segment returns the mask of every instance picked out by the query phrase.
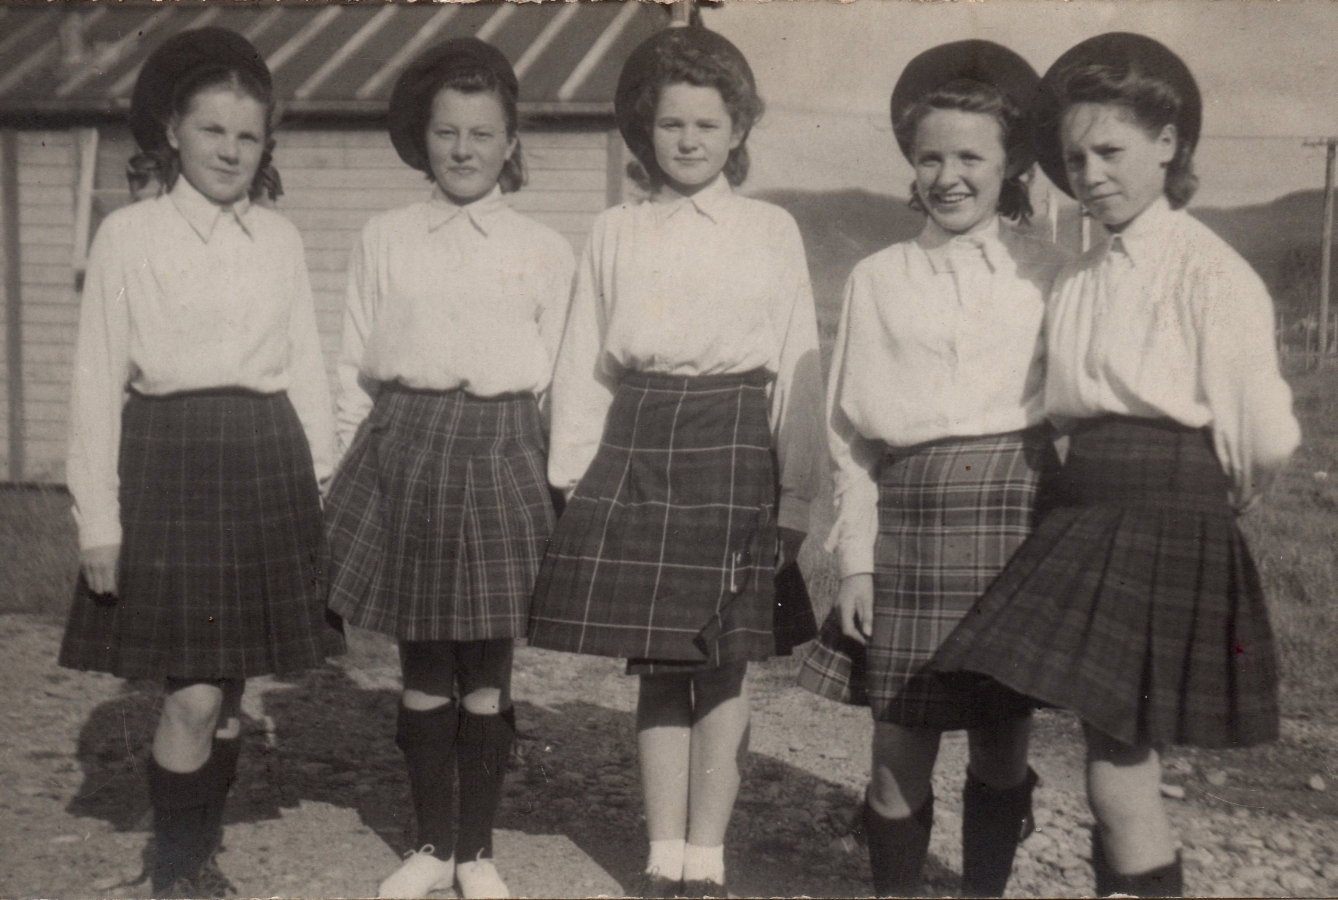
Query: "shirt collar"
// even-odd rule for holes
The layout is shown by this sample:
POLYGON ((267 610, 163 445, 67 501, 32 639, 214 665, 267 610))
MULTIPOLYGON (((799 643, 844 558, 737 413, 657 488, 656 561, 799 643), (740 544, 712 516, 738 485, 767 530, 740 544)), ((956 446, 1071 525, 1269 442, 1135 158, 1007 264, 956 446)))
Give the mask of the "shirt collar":
POLYGON ((682 210, 694 210, 716 224, 720 224, 725 210, 734 196, 732 187, 722 173, 710 184, 690 196, 684 196, 667 185, 661 186, 652 197, 658 220, 662 223, 677 214, 682 210))
POLYGON ((508 208, 503 199, 503 194, 499 185, 495 185, 491 191, 479 199, 467 204, 459 205, 446 196, 439 186, 433 189, 428 205, 428 231, 434 231, 462 215, 484 236, 488 236, 499 214, 508 208))
POLYGON ((1141 260, 1146 260, 1157 247, 1164 245, 1163 234, 1176 222, 1176 213, 1170 207, 1168 201, 1164 195, 1155 200, 1119 232, 1110 234, 1107 245, 1107 253, 1121 253, 1136 267, 1141 260))
POLYGON ((952 257, 982 257, 992 272, 996 272, 1009 253, 1002 240, 1000 220, 996 214, 984 228, 965 234, 956 234, 945 230, 931 217, 926 217, 926 223, 917 241, 928 257, 931 267, 936 274, 953 272, 952 257))
POLYGON ((222 207, 205 197, 184 176, 180 175, 167 197, 205 243, 209 241, 220 217, 231 216, 247 235, 251 237, 251 230, 246 222, 252 207, 249 197, 245 196, 230 206, 222 207))

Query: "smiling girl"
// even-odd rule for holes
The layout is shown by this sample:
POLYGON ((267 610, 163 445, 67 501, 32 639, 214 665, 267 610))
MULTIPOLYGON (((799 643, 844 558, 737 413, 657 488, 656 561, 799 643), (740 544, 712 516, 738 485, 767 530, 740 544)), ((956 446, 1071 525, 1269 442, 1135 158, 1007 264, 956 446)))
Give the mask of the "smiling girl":
POLYGON ((1058 248, 1000 221, 1003 217, 1024 224, 1031 212, 1026 186, 1034 158, 1026 134, 1024 111, 1040 78, 1022 58, 998 44, 971 39, 935 47, 911 60, 892 92, 894 134, 915 172, 912 205, 927 214, 921 235, 862 260, 849 278, 829 379, 829 442, 835 462, 837 519, 830 541, 842 579, 832 615, 801 670, 800 684, 830 699, 868 702, 874 715, 873 771, 862 819, 877 896, 903 895, 918 888, 933 821, 931 777, 943 730, 967 729, 970 753, 963 802, 963 893, 1002 896, 1018 841, 1029 826, 1035 775, 1026 767, 1030 703, 987 678, 930 673, 928 660, 1032 530, 1041 473, 1056 464, 1041 404, 1044 372, 1041 330, 1047 292, 1065 257, 1058 248))
POLYGON ((1178 57, 1150 37, 1113 32, 1087 40, 1063 54, 1046 75, 1034 109, 1039 157, 1052 182, 1075 196, 1108 236, 1059 277, 1047 316, 1046 412, 1071 440, 1057 484, 1057 502, 975 610, 943 645, 936 667, 989 674, 1015 690, 1079 714, 1087 742, 1087 787, 1094 816, 1093 859, 1099 895, 1178 896, 1184 891, 1179 856, 1161 801, 1159 747, 1174 743, 1211 747, 1247 746, 1277 737, 1276 662, 1261 584, 1235 517, 1256 502, 1300 440, 1289 389, 1277 370, 1271 300, 1259 278, 1233 250, 1183 209, 1197 186, 1191 163, 1201 124, 1201 99, 1193 77, 1178 57))
POLYGON ((248 41, 228 30, 208 28, 176 34, 149 56, 135 86, 129 122, 142 153, 131 165, 132 187, 156 178, 164 193, 114 212, 100 227, 90 253, 75 356, 68 477, 79 531, 84 590, 75 599, 60 656, 62 666, 165 681, 165 695, 148 768, 156 847, 152 873, 154 896, 221 896, 227 885, 209 861, 217 846, 224 803, 238 763, 239 701, 247 676, 297 671, 321 663, 330 633, 325 622, 318 478, 329 475, 334 455, 333 421, 302 245, 294 226, 252 200, 277 193, 278 177, 270 167, 271 76, 248 41))
POLYGON ((774 655, 774 575, 779 558, 793 560, 807 528, 808 511, 822 463, 819 414, 821 394, 815 314, 802 245, 795 222, 783 210, 733 193, 747 174, 746 138, 762 109, 748 63, 729 41, 700 27, 685 27, 655 34, 632 53, 620 76, 615 105, 619 127, 651 192, 647 201, 613 208, 598 217, 582 261, 555 376, 550 481, 571 496, 539 575, 530 640, 537 647, 628 658, 629 672, 641 675, 636 725, 650 846, 644 893, 725 896, 723 842, 737 793, 749 717, 745 678, 747 663, 774 655))
POLYGON ((525 633, 534 578, 554 517, 545 479, 545 437, 539 400, 547 389, 568 303, 574 261, 571 248, 558 233, 510 209, 502 195, 522 187, 516 76, 500 50, 472 38, 447 41, 423 53, 400 77, 390 97, 389 134, 401 158, 435 184, 429 198, 370 220, 351 258, 337 402, 338 428, 345 454, 330 491, 327 518, 333 564, 331 606, 355 625, 397 637, 404 681, 396 737, 407 763, 418 829, 415 853, 378 887, 381 897, 418 897, 456 883, 464 897, 505 897, 507 890, 492 861, 492 826, 515 728, 510 693, 513 639, 525 633), (452 798, 458 773, 459 811, 452 798))

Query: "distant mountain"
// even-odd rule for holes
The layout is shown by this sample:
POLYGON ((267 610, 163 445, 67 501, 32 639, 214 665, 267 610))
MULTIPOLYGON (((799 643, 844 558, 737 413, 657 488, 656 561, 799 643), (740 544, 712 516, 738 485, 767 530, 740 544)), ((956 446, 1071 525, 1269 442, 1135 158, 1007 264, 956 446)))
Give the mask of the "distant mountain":
POLYGON ((1236 249, 1274 289, 1279 277, 1278 266, 1287 262, 1294 248, 1310 249, 1317 254, 1321 241, 1323 206, 1323 190, 1290 193, 1267 204, 1229 208, 1202 207, 1191 209, 1192 213, 1236 249))

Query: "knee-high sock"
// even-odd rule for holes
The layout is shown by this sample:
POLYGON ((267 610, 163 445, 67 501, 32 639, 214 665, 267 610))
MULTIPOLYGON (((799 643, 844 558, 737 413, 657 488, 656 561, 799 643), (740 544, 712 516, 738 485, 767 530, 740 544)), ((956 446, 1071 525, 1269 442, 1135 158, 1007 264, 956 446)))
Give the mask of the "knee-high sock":
POLYGON ((211 852, 221 846, 222 832, 222 821, 227 797, 235 780, 240 752, 240 737, 231 739, 214 739, 211 759, 215 761, 217 766, 217 773, 214 794, 209 800, 207 829, 211 837, 211 852))
POLYGON ((1092 833, 1092 858, 1096 884, 1096 893, 1100 898, 1116 894, 1145 898, 1183 897, 1183 869, 1181 856, 1178 850, 1172 863, 1141 873, 1126 875, 1119 874, 1110 866, 1098 831, 1094 829, 1092 833))
POLYGON ((201 768, 189 773, 175 773, 164 768, 151 757, 148 766, 149 797, 153 807, 156 854, 152 875, 153 888, 161 893, 180 880, 194 881, 215 848, 216 828, 211 810, 215 806, 221 807, 229 782, 218 754, 212 753, 201 768))
POLYGON ((932 829, 934 799, 932 791, 917 811, 909 817, 898 819, 885 818, 872 809, 866 801, 863 810, 862 825, 866 838, 875 897, 910 896, 919 890, 932 829))
POLYGON ((398 714, 396 741, 405 757, 417 823, 417 845, 421 847, 430 844, 436 857, 443 860, 451 859, 455 847, 454 826, 455 813, 454 794, 455 759, 459 716, 455 703, 449 703, 434 709, 425 711, 411 710, 401 705, 398 714))
POLYGON ((492 855, 492 832, 495 813, 500 801, 504 776, 515 732, 514 708, 509 708, 496 715, 478 715, 462 709, 458 761, 460 789, 459 835, 457 839, 458 862, 466 862, 492 855))
POLYGON ((1032 794, 1038 780, 1034 771, 1028 769, 1026 778, 1019 784, 1005 790, 994 790, 968 773, 963 793, 962 856, 962 894, 973 897, 1002 897, 1012 870, 1017 846, 1034 828, 1032 817, 1032 794))

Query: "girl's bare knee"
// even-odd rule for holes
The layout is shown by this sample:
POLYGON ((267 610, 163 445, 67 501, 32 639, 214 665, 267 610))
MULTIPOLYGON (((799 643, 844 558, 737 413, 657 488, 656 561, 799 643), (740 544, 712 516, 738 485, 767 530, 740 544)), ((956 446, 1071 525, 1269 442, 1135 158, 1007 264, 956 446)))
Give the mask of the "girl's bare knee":
POLYGON ((501 711, 501 690, 497 688, 479 688, 465 695, 462 699, 462 704, 467 711, 475 715, 498 715, 501 711))
POLYGON ((164 697, 162 716, 173 727, 192 732, 213 732, 217 724, 222 705, 222 691, 212 684, 196 683, 170 692, 164 697))
POLYGON ((405 708, 412 711, 423 712, 434 710, 451 703, 451 698, 430 694, 413 689, 405 689, 402 695, 402 703, 405 708))

